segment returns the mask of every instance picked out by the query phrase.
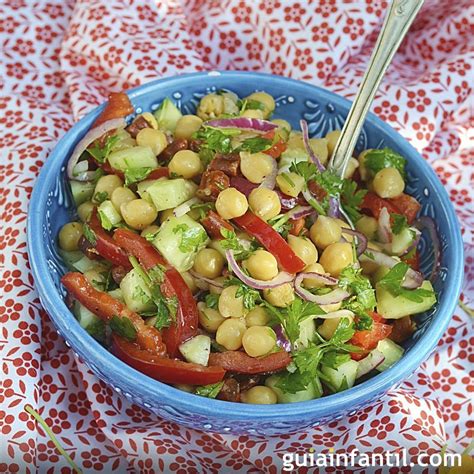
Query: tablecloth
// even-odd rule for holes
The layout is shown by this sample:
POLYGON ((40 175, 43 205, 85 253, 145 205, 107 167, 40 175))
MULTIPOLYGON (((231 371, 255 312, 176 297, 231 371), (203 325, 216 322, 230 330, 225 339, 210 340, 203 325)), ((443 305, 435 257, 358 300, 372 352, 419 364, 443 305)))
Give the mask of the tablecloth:
MULTIPOLYGON (((72 472, 43 429, 24 410, 29 405, 39 412, 70 456, 84 472, 256 472, 273 473, 282 470, 282 452, 317 450, 380 452, 405 447, 414 459, 420 452, 461 451, 472 438, 473 347, 472 320, 459 306, 434 355, 407 381, 372 406, 351 417, 301 433, 265 439, 196 432, 156 418, 114 393, 81 364, 58 336, 38 300, 28 262, 25 229, 29 197, 37 175, 55 143, 77 119, 105 99, 109 92, 129 88, 159 77, 200 70, 235 69, 270 72, 308 81, 353 99, 388 5, 384 1, 194 0, 106 0, 7 0, 0 4, 0 84, 0 214, 0 357, 2 373, 0 383, 0 472, 72 472)), ((466 267, 462 307, 472 307, 474 298, 473 125, 472 107, 474 6, 470 0, 427 0, 394 60, 374 102, 373 111, 411 141, 435 169, 451 197, 462 226, 466 253, 466 267)))

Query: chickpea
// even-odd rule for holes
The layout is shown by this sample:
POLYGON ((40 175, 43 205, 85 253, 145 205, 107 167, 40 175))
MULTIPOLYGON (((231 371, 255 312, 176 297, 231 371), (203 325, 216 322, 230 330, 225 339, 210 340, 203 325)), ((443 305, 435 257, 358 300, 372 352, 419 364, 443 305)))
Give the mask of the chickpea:
POLYGON ((365 161, 366 157, 367 154, 373 150, 371 149, 367 149, 363 151, 358 155, 359 168, 359 172, 362 179, 362 180, 366 181, 369 177, 369 173, 365 165, 365 161))
POLYGON ((223 289, 221 293, 219 298, 218 307, 219 311, 224 318, 228 318, 230 317, 237 318, 244 316, 243 296, 236 296, 236 293, 240 288, 234 284, 223 289))
POLYGON ((297 197, 300 193, 304 187, 305 181, 303 177, 293 172, 287 172, 277 175, 276 182, 279 188, 283 193, 293 197, 297 197))
POLYGON ((292 303, 295 297, 293 288, 290 283, 286 283, 275 288, 263 290, 263 294, 266 301, 274 306, 281 307, 285 307, 292 303))
POLYGON ((203 97, 201 100, 197 110, 197 114, 203 121, 215 118, 223 114, 224 110, 224 98, 220 95, 212 93, 203 97))
POLYGON ((216 209, 220 216, 225 219, 229 219, 242 216, 247 212, 248 208, 248 203, 246 198, 244 194, 234 188, 228 188, 220 192, 215 203, 216 209))
POLYGON ((270 317, 266 310, 262 306, 258 306, 253 309, 245 316, 246 322, 247 327, 260 326, 265 326, 270 321, 270 317))
POLYGON ((275 109, 275 102, 272 96, 265 92, 255 92, 246 97, 246 98, 250 100, 254 100, 259 102, 263 105, 264 109, 263 114, 263 118, 268 118, 272 114, 275 109))
POLYGON ((226 277, 222 276, 216 278, 215 277, 213 281, 217 284, 215 285, 209 285, 209 292, 212 294, 221 294, 223 290, 223 286, 226 279, 226 277))
POLYGON ((277 125, 278 125, 279 129, 285 129, 288 133, 291 132, 292 129, 290 124, 288 121, 281 119, 273 119, 271 122, 277 125))
POLYGON ((318 248, 324 249, 330 245, 339 241, 341 237, 342 233, 341 226, 337 220, 330 217, 323 216, 319 216, 314 224, 310 227, 310 236, 312 241, 316 244, 318 248))
POLYGON ((219 276, 222 272, 224 264, 224 259, 220 253, 216 250, 211 248, 205 248, 200 250, 196 256, 194 263, 194 270, 198 273, 207 278, 213 279, 219 276))
POLYGON ((136 199, 121 205, 120 211, 126 223, 131 227, 138 230, 142 230, 156 220, 157 216, 157 212, 154 206, 144 199, 136 199))
POLYGON ((318 259, 318 252, 314 244, 308 238, 288 235, 287 240, 289 245, 298 257, 307 265, 315 263, 318 259))
POLYGON ((60 249, 67 251, 73 251, 78 250, 78 243, 80 238, 83 234, 83 227, 81 223, 77 222, 71 222, 64 225, 59 232, 58 238, 60 249))
POLYGON ((250 118, 263 119, 264 117, 264 113, 262 110, 254 109, 247 109, 240 115, 243 117, 250 118))
POLYGON ((189 139, 201 126, 203 122, 201 118, 196 115, 184 115, 178 120, 174 134, 176 138, 182 138, 189 139))
POLYGON ((250 357, 259 357, 269 353, 274 348, 276 341, 276 336, 274 331, 270 327, 264 326, 254 326, 246 329, 242 339, 242 344, 245 351, 250 357))
POLYGON ((266 221, 278 215, 281 210, 281 204, 280 199, 277 193, 269 188, 259 187, 251 191, 248 200, 249 205, 253 212, 261 218, 266 221))
POLYGON ((91 215, 92 211, 95 206, 94 205, 91 201, 86 201, 78 206, 77 211, 79 217, 82 222, 87 222, 89 219, 91 215))
MULTIPOLYGON (((315 288, 320 288, 325 286, 325 284, 320 281, 313 278, 305 278, 303 281, 303 286, 310 289, 315 288)), ((309 265, 305 268, 304 272, 310 272, 319 273, 324 275, 326 274, 327 275, 323 266, 319 263, 315 263, 310 265, 309 265)))
POLYGON ((277 404, 277 396, 275 392, 269 387, 263 386, 254 386, 241 394, 241 402, 248 404, 277 404))
POLYGON ((155 155, 159 155, 166 147, 168 145, 166 136, 163 131, 151 128, 144 128, 137 133, 136 139, 137 145, 142 146, 146 146, 152 149, 152 150, 155 155))
POLYGON ((312 138, 309 140, 310 146, 314 153, 318 158, 323 165, 326 164, 329 158, 328 147, 328 140, 325 138, 312 138))
POLYGON ((359 161, 354 158, 351 157, 348 162, 346 169, 344 173, 344 178, 346 179, 350 179, 353 175, 356 170, 359 166, 359 161))
POLYGON ((190 150, 180 150, 175 154, 171 160, 168 165, 169 171, 185 178, 186 179, 190 179, 194 177, 199 174, 202 170, 202 164, 198 154, 190 150))
POLYGON ((104 199, 99 200, 98 197, 102 198, 104 192, 106 195, 106 199, 110 199, 113 192, 116 188, 123 186, 123 182, 121 178, 116 175, 111 174, 103 176, 98 180, 94 190, 93 199, 94 202, 102 202, 104 199))
POLYGON ((138 198, 131 189, 124 187, 117 187, 112 193, 111 197, 111 201, 116 210, 120 210, 122 205, 127 203, 138 198))
POLYGON ((341 132, 340 130, 336 130, 329 132, 326 136, 326 138, 328 142, 328 148, 329 156, 332 156, 333 153, 338 140, 340 136, 341 132))
POLYGON ((202 327, 207 331, 212 333, 216 332, 219 327, 225 320, 222 316, 216 309, 208 308, 204 302, 199 302, 197 305, 199 317, 199 322, 202 327))
POLYGON ((159 219, 161 224, 163 223, 169 218, 173 216, 173 213, 174 209, 167 209, 160 212, 160 217, 159 219))
POLYGON ((154 225, 147 226, 144 230, 143 228, 142 232, 139 234, 143 237, 151 236, 155 234, 156 234, 159 229, 159 226, 152 224, 154 225))
POLYGON ((363 215, 355 224, 356 230, 360 232, 366 236, 370 240, 374 239, 378 228, 378 224, 377 219, 372 217, 363 215))
POLYGON ((251 154, 247 152, 240 152, 240 168, 242 173, 247 179, 253 183, 258 184, 264 181, 265 177, 272 173, 274 165, 274 158, 264 153, 257 153, 251 154))
POLYGON ((267 281, 273 279, 278 275, 278 266, 276 258, 269 252, 262 249, 258 249, 246 260, 244 262, 244 267, 254 279, 267 281))
POLYGON ((190 273, 186 271, 187 272, 182 272, 181 275, 186 284, 193 294, 197 292, 198 290, 198 288, 194 279, 190 273))
POLYGON ((246 328, 245 323, 239 319, 235 318, 231 318, 226 320, 221 323, 217 329, 216 334, 216 339, 217 343, 223 346, 228 350, 237 350, 241 347, 242 343, 242 339, 246 328))
POLYGON ((373 184, 374 190, 380 198, 394 198, 400 195, 403 191, 405 187, 405 183, 400 173, 397 169, 392 167, 388 167, 381 170, 377 172, 373 180, 373 184))
POLYGON ((323 252, 320 259, 320 263, 329 274, 334 277, 338 277, 340 272, 346 267, 353 262, 353 256, 352 245, 349 243, 332 243, 323 252))
POLYGON ((305 148, 302 134, 301 132, 292 130, 290 133, 290 135, 287 143, 288 147, 293 149, 296 148, 304 150, 305 148))

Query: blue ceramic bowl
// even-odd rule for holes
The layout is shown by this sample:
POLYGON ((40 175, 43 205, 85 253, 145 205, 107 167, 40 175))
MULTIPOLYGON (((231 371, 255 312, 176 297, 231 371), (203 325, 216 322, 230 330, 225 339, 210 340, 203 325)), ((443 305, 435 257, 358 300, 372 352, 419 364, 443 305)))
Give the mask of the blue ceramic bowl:
MULTIPOLYGON (((57 250, 57 235, 61 226, 76 215, 65 174, 65 165, 75 145, 85 134, 102 109, 100 106, 77 123, 59 142, 45 164, 36 183, 30 204, 28 226, 28 249, 32 268, 41 302, 65 341, 96 375, 128 399, 161 417, 196 429, 226 433, 258 435, 272 435, 297 431, 341 418, 373 402, 413 373, 433 350, 446 328, 456 306, 462 279, 463 254, 461 235, 455 214, 445 190, 433 171, 415 149, 390 127, 373 115, 369 115, 358 142, 358 151, 368 148, 390 147, 407 158, 408 183, 407 191, 422 203, 422 214, 434 218, 438 226, 442 250, 441 270, 434 284, 439 302, 433 310, 417 318, 418 330, 406 345, 406 354, 392 368, 349 390, 312 401, 272 406, 238 404, 203 398, 176 389, 147 377, 118 360, 83 330, 63 301, 65 292, 59 281, 65 269, 57 250)), ((172 97, 184 113, 192 113, 202 95, 221 89, 228 89, 243 97, 256 90, 264 90, 276 98, 275 117, 287 119, 296 130, 301 117, 307 119, 311 136, 322 136, 334 129, 341 128, 351 102, 332 93, 305 83, 271 75, 240 72, 214 72, 192 74, 156 81, 131 90, 129 96, 137 112, 154 110, 166 96, 172 97)), ((426 235, 421 241, 422 269, 429 273, 434 253, 426 235)))

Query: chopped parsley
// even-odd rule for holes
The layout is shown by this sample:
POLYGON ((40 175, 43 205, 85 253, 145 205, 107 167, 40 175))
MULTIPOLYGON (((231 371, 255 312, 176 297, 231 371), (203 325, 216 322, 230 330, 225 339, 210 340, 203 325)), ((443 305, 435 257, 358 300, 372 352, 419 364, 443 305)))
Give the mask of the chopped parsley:
POLYGON ((403 262, 399 262, 393 267, 389 271, 378 283, 380 286, 388 291, 394 296, 401 296, 407 299, 418 303, 423 301, 423 298, 430 297, 434 294, 431 290, 427 290, 422 288, 412 289, 410 290, 402 287, 402 283, 406 274, 409 269, 409 265, 403 262))
POLYGON ((98 163, 103 164, 112 151, 113 148, 117 143, 120 139, 120 137, 116 135, 107 137, 103 146, 99 146, 99 143, 96 141, 93 146, 89 147, 87 150, 89 154, 93 156, 98 163))
POLYGON ((236 134, 236 130, 224 130, 205 126, 195 132, 194 137, 202 142, 201 149, 206 149, 214 153, 220 153, 227 154, 232 152, 232 145, 231 140, 232 136, 236 134))
POLYGON ((224 383, 223 381, 212 384, 201 386, 196 387, 195 391, 194 393, 201 396, 209 398, 214 398, 218 395, 222 388, 224 383))
POLYGON ((137 331, 132 322, 128 317, 121 317, 114 315, 109 323, 110 329, 121 337, 129 341, 133 341, 136 339, 137 331))
POLYGON ((253 242, 248 249, 243 245, 241 240, 238 239, 235 232, 231 230, 222 227, 220 231, 223 238, 225 239, 220 240, 220 244, 223 249, 228 250, 233 250, 234 256, 236 259, 240 260, 248 258, 253 252, 255 250, 253 242))
POLYGON ((91 336, 99 342, 104 343, 105 341, 105 325, 104 321, 100 320, 97 320, 87 325, 86 330, 91 336))
POLYGON ((260 110, 264 111, 265 107, 263 103, 254 99, 240 99, 237 101, 237 105, 241 114, 246 110, 260 110))
POLYGON ((207 307, 213 309, 217 309, 218 307, 219 295, 217 294, 210 293, 205 296, 205 302, 207 307))
POLYGON ((124 173, 125 177, 125 186, 129 186, 134 183, 139 182, 147 178, 147 177, 153 169, 150 167, 142 167, 140 168, 130 168, 126 169, 124 173))
POLYGON ((406 228, 408 228, 408 224, 406 216, 394 213, 391 213, 390 215, 392 223, 391 227, 394 234, 399 234, 406 228))
POLYGON ((186 253, 193 252, 203 244, 207 242, 208 238, 207 233, 203 229, 196 227, 191 227, 183 223, 173 228, 173 234, 180 234, 180 241, 178 247, 181 252, 186 253))
POLYGON ((99 208, 98 211, 98 215, 101 225, 105 230, 109 231, 113 229, 114 227, 113 223, 110 220, 105 212, 99 208))
POLYGON ((101 191, 103 192, 98 192, 94 194, 93 200, 98 203, 101 203, 108 199, 108 193, 105 191, 101 191))
POLYGON ((344 210, 352 222, 356 222, 361 216, 360 207, 364 198, 367 193, 367 190, 361 189, 357 191, 357 183, 349 179, 344 179, 343 182, 341 196, 341 204, 344 210))
POLYGON ((95 232, 93 231, 87 223, 84 223, 83 226, 83 233, 84 237, 88 240, 88 242, 94 246, 96 245, 97 241, 95 232))
POLYGON ((250 310, 254 308, 257 304, 261 302, 261 298, 258 291, 246 285, 236 277, 231 277, 224 282, 224 287, 233 286, 237 286, 238 288, 235 294, 236 298, 243 297, 243 304, 244 308, 250 310))
POLYGON ((370 150, 365 156, 364 163, 365 167, 371 171, 374 175, 381 170, 388 167, 396 168, 400 173, 403 178, 405 175, 405 171, 406 159, 395 151, 389 148, 382 149, 378 149, 370 150))
POLYGON ((269 149, 272 145, 272 140, 270 139, 257 136, 251 138, 245 139, 235 151, 238 152, 243 151, 247 151, 251 153, 255 153, 264 151, 269 149))

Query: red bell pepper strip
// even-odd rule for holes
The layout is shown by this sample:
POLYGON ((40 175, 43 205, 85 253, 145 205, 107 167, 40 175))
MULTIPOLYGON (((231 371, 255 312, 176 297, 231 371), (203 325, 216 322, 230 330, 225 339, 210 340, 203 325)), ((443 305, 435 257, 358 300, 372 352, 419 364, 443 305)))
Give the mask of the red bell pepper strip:
POLYGON ((84 275, 78 272, 71 272, 64 275, 61 280, 71 296, 79 301, 85 307, 97 316, 105 321, 109 321, 115 316, 122 318, 127 318, 131 321, 137 332, 136 341, 139 347, 144 351, 148 351, 154 354, 164 355, 166 351, 159 331, 154 327, 145 325, 143 319, 136 313, 132 311, 124 304, 107 293, 95 289, 89 282, 84 275))
POLYGON ((233 219, 238 226, 254 237, 271 253, 275 256, 281 268, 289 273, 296 273, 302 271, 306 264, 297 256, 283 237, 264 221, 250 211, 242 216, 233 219))
POLYGON ((96 207, 94 208, 88 225, 95 235, 95 242, 94 247, 98 254, 115 265, 123 266, 126 269, 131 269, 131 265, 127 254, 113 239, 103 228, 99 220, 96 207))
POLYGON ((168 177, 169 175, 169 171, 168 167, 160 167, 151 171, 149 175, 145 178, 148 180, 157 179, 164 177, 168 177))
MULTIPOLYGON (((280 138, 275 142, 273 143, 271 147, 263 152, 268 155, 275 159, 281 156, 281 155, 287 148, 287 143, 280 138)), ((275 132, 276 131, 272 130, 261 136, 264 138, 269 139, 274 141, 275 136, 275 132)))
POLYGON ((359 360, 365 357, 369 351, 375 349, 379 341, 388 337, 392 331, 392 326, 388 324, 384 324, 385 320, 378 313, 370 312, 373 320, 371 329, 367 330, 356 330, 349 343, 361 348, 362 352, 355 352, 351 353, 351 358, 355 360, 359 360))
POLYGON ((218 366, 228 371, 244 374, 258 374, 274 372, 282 370, 288 366, 292 359, 288 353, 283 351, 272 353, 266 356, 255 358, 248 355, 243 352, 237 351, 228 351, 220 353, 211 353, 209 359, 209 366, 218 366))
POLYGON ((119 118, 125 117, 135 111, 126 93, 121 92, 119 93, 112 93, 109 95, 109 99, 105 107, 102 112, 92 125, 92 129, 93 128, 109 120, 119 118))
POLYGON ((205 218, 201 220, 201 223, 212 238, 220 240, 223 239, 221 229, 226 229, 230 231, 234 230, 231 224, 230 224, 215 212, 211 210, 208 213, 205 218))
POLYGON ((189 363, 179 360, 160 357, 143 350, 138 345, 113 334, 112 337, 112 353, 128 365, 148 376, 154 379, 165 383, 178 384, 205 385, 216 383, 221 381, 225 374, 225 370, 220 367, 207 367, 193 363, 189 363))
POLYGON ((421 206, 415 198, 406 194, 402 193, 399 197, 393 198, 388 199, 388 203, 389 202, 399 209, 399 213, 406 217, 409 224, 412 224, 416 217, 421 207, 421 206))
POLYGON ((164 281, 161 285, 161 290, 164 296, 168 298, 176 296, 178 303, 178 307, 175 321, 169 327, 162 330, 163 341, 165 342, 170 357, 179 357, 179 345, 197 334, 198 324, 198 314, 196 302, 191 291, 178 271, 168 264, 152 244, 142 237, 126 229, 117 229, 114 234, 114 240, 117 243, 130 254, 136 257, 145 270, 150 270, 158 265, 162 265, 166 268, 164 281))

